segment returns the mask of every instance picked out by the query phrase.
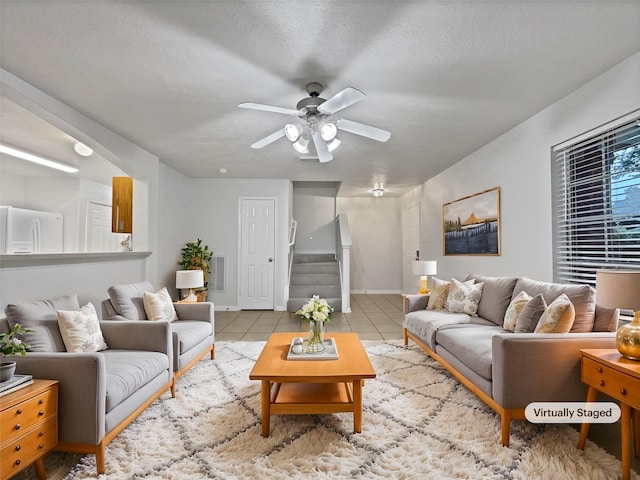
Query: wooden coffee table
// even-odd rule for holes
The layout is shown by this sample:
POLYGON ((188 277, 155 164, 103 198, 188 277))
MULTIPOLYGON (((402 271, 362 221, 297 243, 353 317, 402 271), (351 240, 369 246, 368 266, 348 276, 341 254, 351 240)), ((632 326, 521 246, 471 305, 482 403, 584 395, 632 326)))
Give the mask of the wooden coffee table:
POLYGON ((275 414, 314 414, 348 412, 353 412, 354 420, 354 432, 360 433, 362 428, 362 387, 365 379, 371 379, 377 377, 375 371, 356 333, 343 333, 327 334, 327 338, 334 337, 340 358, 336 360, 286 360, 291 342, 294 337, 300 336, 300 332, 295 333, 275 333, 271 335, 250 374, 250 380, 261 380, 262 412, 262 436, 268 437, 270 432, 270 415, 275 414))

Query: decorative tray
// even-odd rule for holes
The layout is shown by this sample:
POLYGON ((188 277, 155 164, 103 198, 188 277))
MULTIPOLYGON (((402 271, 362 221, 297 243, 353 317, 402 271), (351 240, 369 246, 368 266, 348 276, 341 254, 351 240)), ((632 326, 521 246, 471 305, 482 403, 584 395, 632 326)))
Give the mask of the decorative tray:
POLYGON ((313 353, 304 351, 304 346, 307 342, 307 340, 300 337, 294 337, 291 342, 287 356, 287 360, 336 360, 339 358, 337 346, 334 338, 327 338, 324 340, 325 350, 322 352, 313 353), (300 340, 304 341, 302 345, 303 349, 302 353, 294 353, 293 348, 296 343, 300 342, 300 340))

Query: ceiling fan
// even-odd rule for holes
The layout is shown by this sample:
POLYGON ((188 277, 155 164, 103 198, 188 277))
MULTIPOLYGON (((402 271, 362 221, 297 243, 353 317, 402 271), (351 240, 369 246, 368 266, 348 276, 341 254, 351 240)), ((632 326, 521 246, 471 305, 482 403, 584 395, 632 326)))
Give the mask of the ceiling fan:
POLYGON ((359 135, 385 143, 391 136, 390 132, 368 125, 340 118, 333 117, 336 113, 364 99, 366 95, 361 91, 352 87, 348 87, 326 100, 319 96, 323 88, 320 83, 312 82, 305 87, 309 95, 298 102, 295 109, 285 108, 255 103, 241 103, 238 107, 250 109, 260 110, 294 116, 298 118, 297 123, 288 123, 282 128, 251 145, 255 149, 260 149, 285 136, 292 142, 295 150, 301 154, 308 154, 310 141, 315 148, 319 161, 323 163, 333 160, 332 152, 341 142, 336 136, 339 130, 359 135))

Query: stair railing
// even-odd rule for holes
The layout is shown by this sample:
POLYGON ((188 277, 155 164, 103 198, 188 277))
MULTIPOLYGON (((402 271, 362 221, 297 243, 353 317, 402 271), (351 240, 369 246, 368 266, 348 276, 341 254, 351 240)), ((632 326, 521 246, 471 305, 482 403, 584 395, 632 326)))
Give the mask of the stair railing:
POLYGON ((288 272, 286 290, 288 293, 290 283, 292 268, 294 253, 294 247, 296 239, 297 223, 295 219, 291 219, 289 230, 289 249, 288 254, 289 258, 288 259, 288 272))
POLYGON ((351 312, 350 305, 350 249, 352 244, 348 220, 346 214, 339 214, 335 220, 336 246, 336 259, 339 265, 342 301, 342 312, 348 313, 351 312))

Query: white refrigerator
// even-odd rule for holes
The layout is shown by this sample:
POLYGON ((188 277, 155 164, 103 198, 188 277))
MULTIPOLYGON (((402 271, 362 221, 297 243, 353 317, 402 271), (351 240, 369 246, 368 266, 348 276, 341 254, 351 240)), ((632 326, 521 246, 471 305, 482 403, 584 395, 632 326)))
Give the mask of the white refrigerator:
POLYGON ((0 205, 0 254, 26 254, 63 253, 63 215, 59 213, 45 212, 0 205))

